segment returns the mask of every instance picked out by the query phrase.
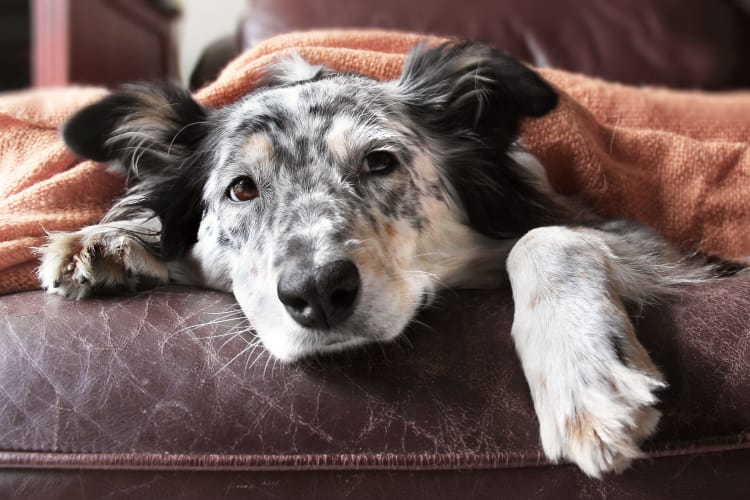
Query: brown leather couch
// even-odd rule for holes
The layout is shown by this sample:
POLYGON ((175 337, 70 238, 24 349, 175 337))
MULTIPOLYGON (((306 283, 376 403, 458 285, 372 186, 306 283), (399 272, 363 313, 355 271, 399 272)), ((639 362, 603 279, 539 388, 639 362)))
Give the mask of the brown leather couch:
MULTIPOLYGON (((671 384, 661 395, 663 416, 657 435, 644 446, 648 455, 623 474, 592 481, 570 464, 549 465, 540 451, 536 417, 509 334, 513 309, 509 291, 446 293, 437 308, 424 312, 402 342, 287 367, 273 362, 260 348, 243 354, 252 338, 236 315, 232 297, 204 290, 168 287, 126 298, 107 298, 74 303, 36 291, 0 297, 0 498, 537 498, 750 498, 750 278, 729 278, 688 289, 670 304, 632 312, 640 337, 671 384)), ((711 88, 746 88, 750 25, 739 3, 715 0, 667 0, 465 1, 461 2, 382 0, 375 6, 342 0, 257 0, 243 27, 245 44, 289 28, 375 25, 472 37, 502 46, 533 62, 579 70, 628 82, 711 88)))

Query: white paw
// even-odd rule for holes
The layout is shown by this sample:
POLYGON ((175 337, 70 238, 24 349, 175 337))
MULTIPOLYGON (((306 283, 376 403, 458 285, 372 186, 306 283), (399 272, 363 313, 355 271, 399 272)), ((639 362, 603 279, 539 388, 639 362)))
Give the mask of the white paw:
POLYGON ((601 366, 599 370, 589 370, 560 377, 557 381, 547 381, 543 387, 536 387, 535 403, 540 424, 541 441, 546 455, 553 461, 565 458, 578 465, 586 474, 597 478, 608 472, 620 472, 629 466, 632 460, 643 456, 639 445, 655 431, 661 413, 653 407, 658 401, 654 392, 666 386, 659 377, 626 366, 615 360, 611 362, 601 366))
POLYGON ((38 249, 41 261, 38 273, 42 286, 50 293, 57 293, 73 299, 80 299, 88 296, 97 291, 124 289, 130 291, 137 290, 142 283, 155 284, 167 283, 169 279, 167 265, 152 254, 137 240, 118 230, 108 230, 94 226, 72 233, 51 233, 45 246, 38 249))
POLYGON ((641 443, 655 431, 661 414, 653 407, 657 402, 656 391, 666 386, 663 378, 638 340, 624 305, 617 291, 625 285, 631 286, 623 276, 632 276, 632 270, 625 269, 599 232, 579 228, 550 227, 533 229, 514 246, 507 261, 516 308, 512 332, 530 389, 539 421, 542 446, 550 460, 567 459, 578 465, 588 475, 599 478, 603 473, 623 471, 635 459, 642 456, 641 443))

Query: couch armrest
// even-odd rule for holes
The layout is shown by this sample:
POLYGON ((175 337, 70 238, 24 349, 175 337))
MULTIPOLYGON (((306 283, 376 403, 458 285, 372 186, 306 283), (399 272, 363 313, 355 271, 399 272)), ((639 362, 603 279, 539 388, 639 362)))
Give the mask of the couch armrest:
MULTIPOLYGON (((194 470, 248 473, 253 481, 270 473, 361 474, 365 471, 422 472, 525 469, 537 488, 566 477, 580 488, 595 486, 572 465, 550 469, 539 448, 536 418, 509 333, 514 309, 509 292, 461 292, 444 297, 439 308, 424 312, 404 340, 354 353, 286 366, 274 362, 260 349, 251 348, 253 336, 236 316, 232 296, 188 288, 165 288, 131 297, 73 302, 36 292, 0 297, 0 409, 0 466, 7 469, 84 470, 95 484, 101 484, 95 470, 189 471, 194 470)), ((724 482, 750 461, 750 280, 733 278, 690 288, 674 304, 640 312, 637 319, 639 336, 666 373, 671 387, 662 394, 664 415, 658 435, 645 447, 652 460, 637 463, 633 470, 601 487, 634 488, 646 486, 664 493, 664 466, 669 474, 695 463, 695 456, 718 456, 724 463, 701 488, 724 482)), ((721 485, 739 492, 748 482, 721 485)))

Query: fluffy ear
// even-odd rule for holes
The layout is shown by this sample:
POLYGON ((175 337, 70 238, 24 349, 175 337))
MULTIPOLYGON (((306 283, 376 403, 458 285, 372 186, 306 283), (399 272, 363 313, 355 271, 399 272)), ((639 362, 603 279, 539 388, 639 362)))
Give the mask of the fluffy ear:
POLYGON ((433 140, 429 142, 439 149, 434 154, 446 183, 450 185, 450 191, 464 209, 471 225, 484 234, 494 237, 515 237, 532 228, 550 223, 555 212, 552 201, 547 200, 531 175, 513 160, 511 155, 521 120, 530 117, 541 117, 557 105, 557 94, 539 75, 518 61, 498 51, 483 45, 467 42, 450 42, 431 49, 419 47, 409 56, 397 85, 398 90, 416 124, 433 140))
POLYGON ((431 113, 438 113, 432 116, 452 126, 487 132, 494 131, 512 139, 517 132, 520 121, 526 117, 540 117, 552 110, 557 104, 557 94, 539 75, 512 57, 486 46, 470 42, 449 43, 427 50, 420 46, 410 54, 399 82, 402 92, 418 106, 431 113))
POLYGON ((130 183, 126 196, 111 210, 110 216, 120 218, 147 213, 160 217, 162 226, 160 253, 166 258, 174 258, 182 254, 195 242, 202 212, 202 190, 207 173, 201 160, 203 142, 208 134, 207 113, 185 90, 175 85, 129 85, 76 113, 63 127, 62 134, 67 145, 79 155, 101 162, 111 162, 124 168, 130 183))

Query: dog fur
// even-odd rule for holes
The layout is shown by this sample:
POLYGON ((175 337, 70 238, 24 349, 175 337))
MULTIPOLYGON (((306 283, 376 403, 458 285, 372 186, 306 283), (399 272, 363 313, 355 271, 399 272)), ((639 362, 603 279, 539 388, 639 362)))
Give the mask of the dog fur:
POLYGON ((453 42, 434 48, 416 47, 398 80, 379 82, 361 75, 337 73, 294 56, 270 69, 264 86, 222 109, 205 109, 177 86, 130 85, 77 113, 63 129, 65 141, 81 156, 113 164, 128 176, 129 188, 100 224, 72 233, 52 233, 41 253, 40 279, 47 291, 78 299, 103 291, 134 290, 166 283, 194 284, 233 293, 267 350, 283 361, 397 338, 412 319, 443 288, 491 288, 510 284, 516 306, 512 332, 539 418, 542 445, 550 460, 569 459, 591 476, 622 469, 641 454, 639 444, 655 430, 659 417, 656 393, 666 383, 637 339, 624 305, 649 301, 671 294, 680 286, 710 278, 711 268, 676 251, 650 229, 630 221, 600 219, 578 203, 552 192, 541 165, 516 140, 521 120, 542 116, 556 107, 556 92, 533 71, 504 54, 478 44, 453 42))

